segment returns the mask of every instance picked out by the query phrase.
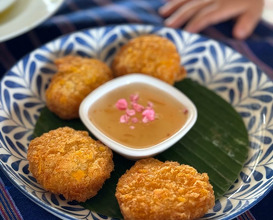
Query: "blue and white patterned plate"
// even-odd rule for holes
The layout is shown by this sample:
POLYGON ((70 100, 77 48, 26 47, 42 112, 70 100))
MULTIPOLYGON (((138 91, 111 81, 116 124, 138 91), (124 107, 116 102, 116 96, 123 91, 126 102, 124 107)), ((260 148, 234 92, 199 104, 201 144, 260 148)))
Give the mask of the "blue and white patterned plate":
POLYGON ((67 201, 60 197, 47 192, 37 183, 28 170, 28 162, 26 158, 28 145, 40 110, 45 104, 45 89, 55 71, 53 59, 69 54, 86 55, 103 60, 110 65, 116 51, 130 39, 139 35, 151 33, 167 37, 175 43, 182 59, 182 64, 186 67, 189 77, 217 93, 230 103, 241 115, 247 127, 250 141, 248 158, 237 179, 230 189, 223 197, 216 201, 215 206, 203 219, 230 219, 242 213, 260 201, 272 187, 273 183, 273 83, 259 68, 235 51, 215 41, 193 34, 168 28, 145 25, 120 25, 122 26, 105 27, 86 30, 61 37, 32 52, 21 60, 3 77, 0 87, 0 125, 1 129, 0 138, 0 165, 4 172, 9 176, 11 181, 28 197, 36 203, 57 216, 70 219, 112 219, 92 212, 67 201))

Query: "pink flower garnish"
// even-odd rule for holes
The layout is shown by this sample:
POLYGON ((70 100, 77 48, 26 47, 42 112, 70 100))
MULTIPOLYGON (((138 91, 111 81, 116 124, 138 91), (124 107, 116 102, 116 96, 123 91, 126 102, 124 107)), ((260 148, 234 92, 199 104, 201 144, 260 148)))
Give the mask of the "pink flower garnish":
POLYGON ((128 116, 132 116, 136 114, 134 113, 136 113, 134 109, 128 109, 127 107, 126 112, 126 113, 128 116))
POLYGON ((143 124, 144 123, 148 123, 149 121, 149 120, 145 115, 142 119, 143 124))
POLYGON ((129 116, 125 114, 126 115, 122 115, 120 118, 120 123, 128 123, 128 122, 130 118, 129 116))
POLYGON ((125 100, 127 99, 119 99, 116 103, 116 108, 120 110, 124 110, 127 109, 128 105, 127 101, 125 100))
POLYGON ((138 118, 134 117, 131 119, 132 124, 133 123, 137 123, 138 122, 138 118))
POLYGON ((144 106, 141 105, 137 103, 132 103, 133 109, 138 112, 140 112, 144 110, 144 106))
POLYGON ((129 128, 131 129, 135 129, 135 126, 130 123, 134 123, 134 124, 139 122, 139 119, 136 117, 131 117, 133 116, 139 114, 137 115, 142 115, 142 123, 147 123, 151 121, 155 120, 155 113, 154 108, 153 110, 154 105, 152 102, 148 101, 146 108, 142 105, 138 104, 139 96, 138 94, 131 94, 130 97, 131 104, 129 108, 128 106, 128 102, 123 98, 118 100, 115 105, 118 110, 125 110, 126 113, 121 116, 120 119, 120 123, 129 123, 129 128))
POLYGON ((145 123, 150 122, 148 121, 153 121, 155 118, 155 111, 152 109, 145 109, 142 113, 143 117, 142 121, 145 123))
POLYGON ((147 105, 147 108, 153 108, 154 104, 153 103, 149 101, 147 105))
POLYGON ((139 98, 139 95, 137 94, 134 94, 130 95, 130 100, 133 102, 137 102, 139 98))

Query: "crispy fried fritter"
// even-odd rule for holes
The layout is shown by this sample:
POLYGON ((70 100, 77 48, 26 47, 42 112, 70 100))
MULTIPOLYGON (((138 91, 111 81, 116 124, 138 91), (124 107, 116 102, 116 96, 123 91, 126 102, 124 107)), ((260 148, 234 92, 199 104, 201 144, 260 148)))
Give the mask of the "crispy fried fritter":
POLYGON ((208 175, 206 173, 200 174, 192 167, 187 165, 181 165, 176 162, 170 162, 168 161, 164 163, 158 160, 151 158, 138 160, 133 167, 129 170, 119 179, 116 190, 116 197, 125 220, 167 220, 186 220, 198 218, 204 215, 209 209, 213 207, 215 200, 213 189, 209 181, 208 175))
POLYGON ((62 127, 44 134, 43 135, 32 140, 29 145, 27 157, 29 161, 29 170, 40 184, 46 189, 56 194, 61 194, 68 200, 75 200, 82 202, 96 195, 101 188, 106 179, 108 179, 113 168, 112 151, 101 143, 94 140, 90 137, 86 131, 77 131, 68 127, 62 127))
POLYGON ((141 73, 153 76, 158 78, 170 84, 174 84, 174 82, 180 80, 186 76, 186 71, 180 64, 180 57, 176 49, 176 47, 171 41, 166 38, 161 37, 156 35, 143 35, 135 38, 131 40, 126 44, 122 46, 120 50, 116 54, 112 63, 112 69, 115 76, 119 76, 131 73, 141 73))
POLYGON ((46 91, 46 102, 48 109, 63 119, 71 119, 80 117, 78 112, 80 104, 85 97, 92 91, 99 86, 109 80, 113 78, 112 70, 104 63, 96 59, 85 58, 77 56, 67 56, 55 60, 58 72, 54 75, 48 88, 46 91))

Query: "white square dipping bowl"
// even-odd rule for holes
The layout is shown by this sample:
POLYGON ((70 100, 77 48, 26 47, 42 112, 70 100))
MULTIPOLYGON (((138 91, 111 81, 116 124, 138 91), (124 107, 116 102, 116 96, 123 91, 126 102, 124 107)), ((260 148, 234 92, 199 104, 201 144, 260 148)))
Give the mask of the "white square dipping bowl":
POLYGON ((151 157, 159 153, 164 151, 170 147, 183 137, 192 127, 195 123, 197 118, 197 111, 195 106, 189 98, 180 91, 174 87, 156 78, 142 74, 137 74, 137 73, 118 77, 103 84, 89 94, 82 102, 80 106, 79 111, 80 118, 84 124, 94 136, 95 136, 103 143, 114 151, 120 154, 129 159, 137 160, 142 158, 151 157), (139 149, 128 147, 115 141, 106 135, 93 124, 88 115, 90 107, 98 100, 105 95, 118 88, 122 86, 129 85, 136 83, 142 83, 152 87, 154 87, 170 95, 178 101, 187 108, 188 112, 188 117, 185 123, 178 131, 168 138, 161 142, 153 146, 148 147, 139 149))

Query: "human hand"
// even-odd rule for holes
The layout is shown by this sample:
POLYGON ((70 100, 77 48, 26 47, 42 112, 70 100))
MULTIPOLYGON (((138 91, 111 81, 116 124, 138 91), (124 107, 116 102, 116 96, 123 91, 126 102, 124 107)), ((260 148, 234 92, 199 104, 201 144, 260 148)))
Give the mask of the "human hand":
POLYGON ((236 22, 233 28, 233 36, 238 39, 244 39, 250 35, 253 31, 257 24, 260 18, 263 9, 264 1, 262 0, 167 0, 168 2, 163 6, 159 9, 159 13, 164 17, 168 17, 165 21, 165 25, 170 27, 177 28, 182 25, 186 24, 185 29, 187 31, 195 33, 200 31, 211 25, 225 21, 231 18, 236 18, 236 22))

